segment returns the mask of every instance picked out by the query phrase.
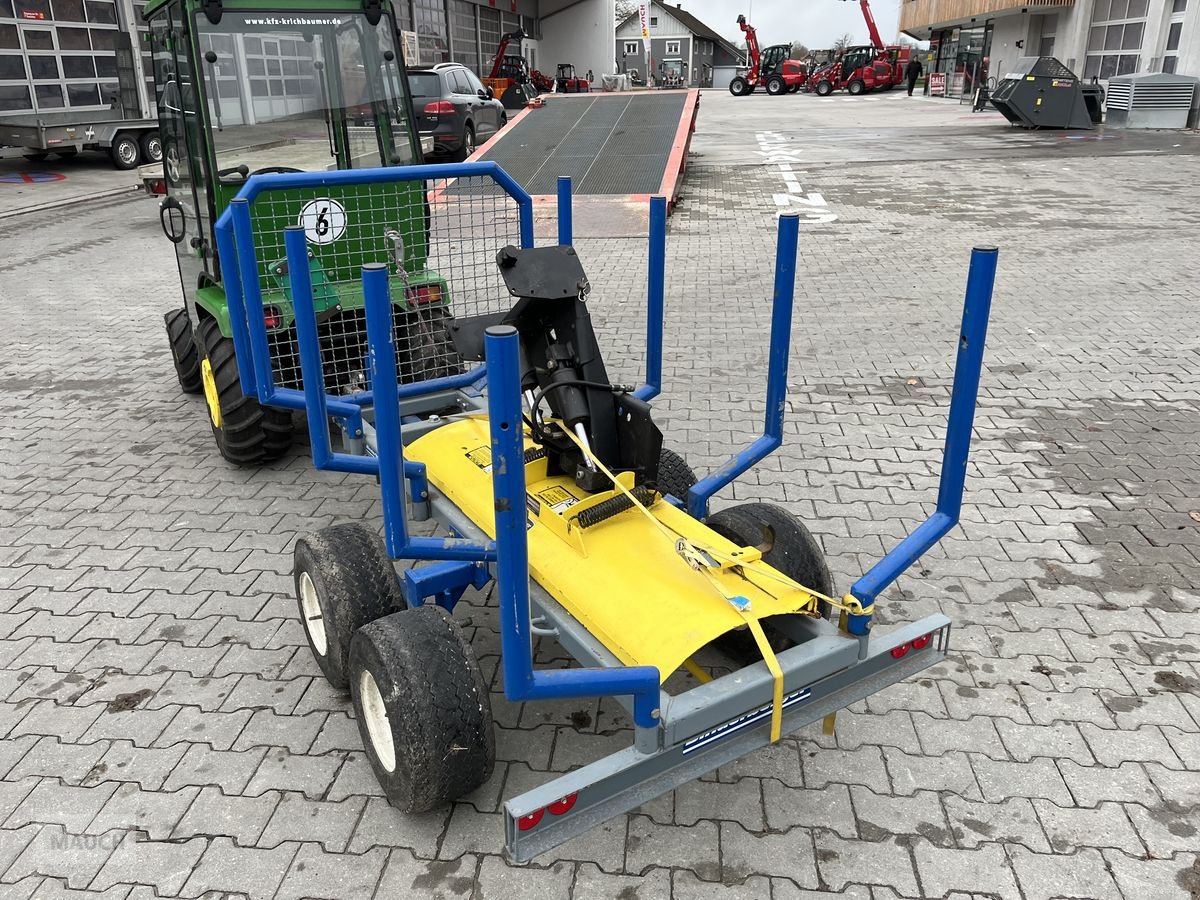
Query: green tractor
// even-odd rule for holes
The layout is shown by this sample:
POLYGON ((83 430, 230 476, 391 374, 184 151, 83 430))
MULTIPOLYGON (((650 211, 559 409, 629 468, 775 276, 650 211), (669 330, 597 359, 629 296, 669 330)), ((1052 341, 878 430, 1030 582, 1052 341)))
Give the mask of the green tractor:
MULTIPOLYGON (((414 125, 395 17, 387 0, 175 0, 154 0, 146 6, 164 158, 162 178, 147 178, 147 190, 163 195, 159 214, 164 232, 175 245, 185 305, 164 315, 172 356, 182 391, 203 394, 220 454, 234 464, 252 465, 278 458, 291 447, 292 423, 289 411, 261 405, 241 389, 223 279, 238 277, 236 261, 219 258, 212 226, 251 176, 258 173, 358 169, 421 163, 423 149, 414 125)), ((366 330, 360 274, 362 263, 391 260, 398 363, 402 380, 418 381, 462 370, 448 340, 449 290, 445 279, 428 268, 430 213, 424 181, 377 185, 332 186, 322 192, 271 190, 251 204, 254 239, 262 264, 259 275, 275 387, 300 388, 301 375, 282 231, 288 225, 305 228, 327 390, 347 394, 366 388, 366 330)))

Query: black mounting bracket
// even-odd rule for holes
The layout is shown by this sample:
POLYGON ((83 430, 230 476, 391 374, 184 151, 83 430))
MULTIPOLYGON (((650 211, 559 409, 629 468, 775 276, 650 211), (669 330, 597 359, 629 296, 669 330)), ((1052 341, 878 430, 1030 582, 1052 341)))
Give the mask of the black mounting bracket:
POLYGON ((220 23, 223 12, 223 4, 222 0, 204 0, 202 9, 206 17, 212 25, 217 25, 220 23))
POLYGON ((372 27, 377 26, 382 16, 383 9, 381 0, 363 0, 363 7, 365 16, 368 22, 372 27))

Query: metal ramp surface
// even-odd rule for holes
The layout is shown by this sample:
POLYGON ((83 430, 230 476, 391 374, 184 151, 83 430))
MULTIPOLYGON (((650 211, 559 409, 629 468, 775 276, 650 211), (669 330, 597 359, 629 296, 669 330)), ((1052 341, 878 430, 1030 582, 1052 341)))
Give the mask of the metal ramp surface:
MULTIPOLYGON (((522 110, 501 133, 481 147, 471 159, 495 161, 534 197, 536 229, 544 232, 538 209, 554 201, 559 175, 572 178, 575 233, 580 236, 616 236, 645 234, 648 197, 663 194, 672 208, 678 192, 698 109, 698 90, 571 95, 561 94, 545 95, 545 107, 522 110)), ((446 197, 453 197, 459 186, 452 183, 445 188, 446 197)))

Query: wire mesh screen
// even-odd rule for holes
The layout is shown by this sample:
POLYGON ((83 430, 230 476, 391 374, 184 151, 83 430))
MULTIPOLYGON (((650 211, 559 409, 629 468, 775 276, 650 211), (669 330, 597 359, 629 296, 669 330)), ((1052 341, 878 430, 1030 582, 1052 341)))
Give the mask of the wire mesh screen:
POLYGON ((348 393, 368 388, 366 335, 361 269, 366 262, 389 265, 398 374, 403 384, 459 373, 465 369, 449 338, 451 319, 505 310, 511 302, 495 262, 497 252, 507 244, 520 245, 520 205, 488 176, 470 176, 451 181, 415 181, 264 190, 250 204, 260 286, 265 310, 273 376, 277 387, 303 387, 284 243, 284 228, 295 224, 305 228, 326 390, 331 393, 348 393))

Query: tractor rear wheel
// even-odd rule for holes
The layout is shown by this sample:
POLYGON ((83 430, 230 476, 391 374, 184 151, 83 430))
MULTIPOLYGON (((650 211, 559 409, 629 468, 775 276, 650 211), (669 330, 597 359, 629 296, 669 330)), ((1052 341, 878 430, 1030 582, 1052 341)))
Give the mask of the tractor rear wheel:
POLYGON ((189 316, 186 308, 180 308, 164 314, 164 318, 172 359, 180 387, 184 393, 193 394, 201 393, 203 389, 199 357, 189 316))
POLYGON ((397 338, 399 374, 403 383, 412 383, 456 374, 461 371, 461 359, 453 347, 448 329, 449 315, 444 307, 422 308, 406 313, 401 313, 398 318, 397 338))
POLYGON ((379 536, 359 523, 343 523, 324 528, 314 534, 301 537, 295 547, 293 572, 299 612, 311 650, 328 682, 337 689, 348 689, 350 649, 354 635, 360 627, 406 607, 395 569, 379 536))
POLYGON ((697 478, 692 469, 681 455, 667 448, 663 448, 660 453, 657 487, 662 494, 669 494, 686 502, 689 489, 696 484, 697 478))
POLYGON ((816 86, 816 92, 820 97, 825 97, 831 94, 833 90, 833 86, 831 82, 827 81, 819 81, 816 86))
POLYGON ((261 406, 256 398, 243 394, 232 338, 223 337, 214 319, 206 318, 201 322, 198 330, 203 357, 200 363, 202 382, 214 437, 221 455, 234 465, 254 465, 274 460, 285 454, 292 443, 292 424, 290 411, 261 406))
POLYGON ((766 84, 766 89, 768 94, 773 96, 782 94, 786 92, 787 86, 784 80, 781 76, 776 75, 770 77, 766 84))
POLYGON ((735 76, 731 81, 729 85, 730 92, 735 96, 745 96, 752 92, 752 88, 747 79, 742 76, 735 76))
MULTIPOLYGON (((753 547, 762 551, 765 562, 801 586, 827 596, 833 596, 833 582, 820 545, 799 519, 780 507, 764 503, 744 503, 716 512, 706 520, 707 526, 739 546, 753 547)), ((749 628, 743 627, 718 637, 715 645, 744 666, 762 657, 749 628)), ((772 649, 778 652, 792 646, 793 641, 765 620, 762 625, 772 649)), ((823 617, 828 615, 828 604, 822 603, 820 607, 823 617)))
POLYGON ((350 683, 356 719, 367 756, 389 803, 404 813, 426 812, 473 791, 490 777, 495 763, 495 736, 488 689, 471 648, 458 625, 438 606, 426 605, 387 615, 359 629, 351 643, 350 683))

